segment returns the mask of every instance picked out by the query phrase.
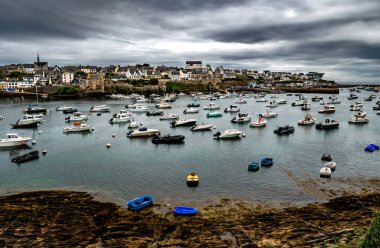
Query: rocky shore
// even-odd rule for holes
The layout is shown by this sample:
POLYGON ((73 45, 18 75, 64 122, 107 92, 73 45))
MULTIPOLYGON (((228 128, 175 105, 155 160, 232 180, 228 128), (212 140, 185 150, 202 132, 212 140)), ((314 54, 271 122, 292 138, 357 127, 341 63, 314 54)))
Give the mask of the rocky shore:
POLYGON ((358 240, 368 228, 376 211, 380 210, 380 192, 360 195, 343 196, 333 199, 326 203, 316 203, 301 207, 270 208, 245 202, 239 202, 222 199, 212 205, 204 206, 198 215, 192 217, 174 216, 171 207, 158 203, 151 207, 138 212, 131 211, 111 203, 97 201, 89 194, 84 192, 62 191, 38 191, 5 196, 0 197, 0 247, 7 247, 320 247, 328 245, 335 246, 339 244, 345 247, 356 247, 358 240))

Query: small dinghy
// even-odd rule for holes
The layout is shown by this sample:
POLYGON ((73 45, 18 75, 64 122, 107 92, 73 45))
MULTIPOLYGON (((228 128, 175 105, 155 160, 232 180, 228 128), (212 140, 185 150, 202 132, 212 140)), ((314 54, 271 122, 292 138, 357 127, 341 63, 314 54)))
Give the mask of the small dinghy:
POLYGON ((251 162, 248 166, 248 171, 258 171, 260 167, 260 164, 259 163, 254 161, 255 162, 251 162))
POLYGON ((327 154, 323 153, 321 157, 321 160, 324 161, 332 161, 332 158, 331 154, 327 154))
POLYGON ((221 117, 224 115, 220 112, 210 112, 212 113, 207 113, 206 117, 209 118, 216 118, 221 117))
POLYGON ((267 120, 266 119, 261 117, 260 115, 258 119, 256 122, 251 122, 250 125, 252 127, 262 127, 266 126, 267 122, 267 120))
POLYGON ((129 209, 135 210, 139 210, 152 204, 154 200, 155 199, 151 196, 141 196, 141 197, 134 199, 130 201, 129 200, 127 205, 129 209))
POLYGON ((329 177, 327 178, 331 177, 331 169, 327 167, 324 167, 320 169, 320 177, 329 177))
POLYGON ((334 162, 329 162, 325 163, 324 167, 327 167, 331 169, 331 171, 334 171, 336 168, 336 163, 334 162))
POLYGON ((196 173, 192 172, 193 173, 188 174, 186 179, 187 183, 188 186, 190 187, 194 187, 198 185, 199 183, 199 177, 196 173))
POLYGON ((11 162, 19 163, 23 163, 31 160, 38 159, 39 157, 39 151, 37 150, 30 152, 17 157, 11 159, 11 162))
POLYGON ((379 150, 379 146, 378 146, 374 144, 369 144, 369 145, 365 147, 364 151, 369 152, 374 152, 375 150, 379 150))
POLYGON ((268 167, 272 166, 273 164, 273 158, 270 158, 266 157, 262 159, 261 162, 261 166, 268 167))
POLYGON ((188 207, 182 206, 177 206, 173 212, 176 215, 193 215, 197 214, 198 210, 195 208, 188 207))

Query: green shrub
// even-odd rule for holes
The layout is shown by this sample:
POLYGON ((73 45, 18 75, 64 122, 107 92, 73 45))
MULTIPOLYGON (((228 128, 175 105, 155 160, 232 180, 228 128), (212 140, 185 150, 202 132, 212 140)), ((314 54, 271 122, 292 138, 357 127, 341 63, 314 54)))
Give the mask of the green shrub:
POLYGON ((368 231, 360 245, 361 248, 367 248, 380 247, 380 210, 376 215, 368 231))
POLYGON ((58 94, 67 95, 74 95, 83 93, 83 90, 80 89, 76 87, 70 86, 65 86, 60 88, 59 88, 57 92, 58 94))

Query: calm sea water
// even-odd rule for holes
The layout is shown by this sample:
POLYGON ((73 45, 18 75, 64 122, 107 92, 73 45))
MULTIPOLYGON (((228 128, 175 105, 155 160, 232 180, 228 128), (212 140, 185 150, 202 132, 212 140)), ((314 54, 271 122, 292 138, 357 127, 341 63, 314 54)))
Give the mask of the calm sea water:
MULTIPOLYGON (((188 127, 171 128, 168 121, 159 121, 158 117, 148 117, 144 114, 134 113, 135 120, 142 123, 149 128, 157 128, 164 134, 181 134, 186 136, 185 143, 181 145, 153 145, 149 139, 130 139, 125 136, 128 131, 126 125, 112 125, 108 123, 112 114, 90 115, 87 123, 95 128, 94 132, 86 134, 65 134, 61 131, 66 125, 63 113, 55 111, 56 106, 74 106, 86 114, 93 105, 106 104, 112 107, 112 112, 117 112, 130 102, 123 100, 84 100, 48 101, 40 103, 50 110, 38 131, 25 129, 13 130, 9 126, 23 116, 22 111, 30 100, 16 99, 0 99, 0 115, 7 117, 0 122, 0 136, 4 138, 7 133, 16 131, 23 136, 29 136, 36 140, 37 144, 26 148, 5 150, 0 150, 0 189, 2 193, 29 190, 52 189, 61 188, 100 192, 111 196, 122 201, 141 195, 152 195, 159 199, 167 198, 182 201, 205 201, 223 197, 236 199, 302 202, 314 201, 314 197, 305 192, 289 177, 289 173, 300 178, 319 178, 319 170, 323 164, 320 160, 321 153, 331 153, 338 166, 331 179, 342 177, 371 177, 380 175, 380 153, 367 154, 362 149, 369 143, 379 143, 380 115, 371 109, 378 98, 371 102, 362 102, 370 122, 364 125, 353 125, 346 122, 353 113, 349 109, 349 105, 353 102, 346 99, 350 92, 343 90, 338 97, 343 103, 336 105, 337 112, 332 116, 340 122, 340 128, 336 130, 324 131, 315 130, 315 126, 296 126, 297 121, 308 113, 290 105, 297 97, 281 95, 289 103, 273 109, 280 116, 268 120, 268 125, 263 128, 252 128, 247 124, 234 124, 229 121, 235 114, 224 113, 223 117, 206 119, 206 115, 209 111, 201 110, 199 114, 187 115, 188 118, 197 118, 199 122, 214 124, 217 128, 209 132, 191 132, 188 127), (33 149, 47 149, 48 153, 39 159, 19 165, 10 162, 11 158, 29 151, 33 149), (212 134, 232 127, 244 132, 247 136, 239 140, 214 140, 212 134), (247 163, 265 156, 274 157, 274 164, 273 168, 262 168, 256 173, 247 171, 247 163), (295 125, 295 133, 288 136, 277 136, 272 131, 277 127, 284 124, 295 125), (194 171, 200 175, 200 185, 196 188, 187 188, 185 181, 186 175, 194 171), (113 146, 108 150, 105 143, 109 143, 113 146)), ((249 113, 255 121, 257 114, 266 110, 265 103, 256 103, 255 99, 247 98, 248 104, 241 104, 241 113, 249 113)), ((164 111, 181 115, 187 104, 193 102, 190 97, 178 99, 173 105, 173 109, 164 111)), ((322 106, 318 103, 312 102, 310 113, 317 117, 317 122, 325 118, 317 112, 322 106)), ((236 98, 213 101, 221 106, 221 111, 232 103, 236 98)), ((371 93, 363 92, 358 94, 360 102, 371 93)), ((199 101, 202 107, 209 104, 209 101, 199 101)), ((316 94, 304 95, 310 99, 316 94)), ((147 104, 153 110, 155 104, 147 104)), ((325 100, 330 95, 324 95, 325 100)))

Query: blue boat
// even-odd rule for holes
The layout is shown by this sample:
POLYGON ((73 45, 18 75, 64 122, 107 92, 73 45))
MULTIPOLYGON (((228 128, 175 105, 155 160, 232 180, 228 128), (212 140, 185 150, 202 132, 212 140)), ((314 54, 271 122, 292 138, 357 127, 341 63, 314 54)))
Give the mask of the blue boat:
POLYGON ((211 118, 222 117, 223 114, 219 112, 210 112, 212 113, 208 113, 206 116, 207 118, 211 118))
POLYGON ((378 145, 374 144, 370 144, 370 146, 374 147, 375 150, 379 150, 380 148, 378 145))
POLYGON ((273 158, 268 158, 266 157, 262 159, 261 162, 261 166, 268 167, 272 166, 273 164, 273 158))
POLYGON ((179 215, 194 215, 199 211, 195 208, 187 207, 183 206, 177 206, 174 211, 174 214, 179 215))
POLYGON ((260 164, 257 162, 251 162, 248 166, 248 171, 258 171, 260 167, 260 164))
POLYGON ((128 201, 128 208, 134 210, 139 210, 152 204, 154 199, 152 196, 141 196, 141 197, 134 199, 130 201, 128 201))
POLYGON ((365 147, 364 151, 369 152, 374 152, 375 150, 379 150, 379 146, 378 146, 374 144, 369 144, 369 145, 365 147))

